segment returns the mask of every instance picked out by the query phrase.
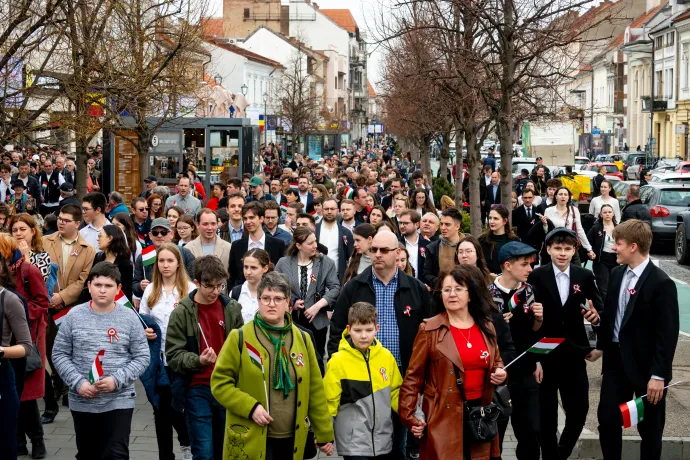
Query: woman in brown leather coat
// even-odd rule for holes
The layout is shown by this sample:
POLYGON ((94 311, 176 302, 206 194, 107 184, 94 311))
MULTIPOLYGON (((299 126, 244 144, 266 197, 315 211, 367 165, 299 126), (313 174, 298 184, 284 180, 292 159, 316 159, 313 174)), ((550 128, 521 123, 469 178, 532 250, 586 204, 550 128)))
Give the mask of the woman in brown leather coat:
POLYGON ((454 364, 459 370, 469 405, 486 405, 491 403, 495 385, 502 383, 506 377, 496 341, 496 334, 490 319, 490 299, 486 286, 485 276, 474 266, 462 265, 456 267, 449 273, 442 274, 438 282, 442 301, 437 304, 440 313, 421 324, 413 348, 413 352, 404 381, 400 390, 399 413, 403 424, 421 439, 420 458, 429 460, 442 459, 488 460, 500 456, 497 438, 486 444, 471 444, 464 435, 463 401, 456 383, 454 364), (425 422, 414 417, 419 392, 423 392, 422 410, 425 416, 425 422))

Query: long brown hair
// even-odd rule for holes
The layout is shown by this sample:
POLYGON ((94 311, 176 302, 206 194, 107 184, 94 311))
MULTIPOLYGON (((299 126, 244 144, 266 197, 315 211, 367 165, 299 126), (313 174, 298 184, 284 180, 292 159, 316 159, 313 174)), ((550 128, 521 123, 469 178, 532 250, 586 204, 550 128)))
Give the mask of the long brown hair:
POLYGON ((7 227, 12 234, 12 227, 18 222, 22 222, 27 225, 31 229, 35 231, 31 241, 29 244, 32 252, 36 253, 40 253, 44 252, 42 241, 42 233, 35 220, 32 216, 27 213, 22 213, 18 214, 15 214, 11 216, 7 227))
POLYGON ((299 227, 294 230, 293 235, 293 239, 288 247, 285 252, 286 256, 296 256, 299 250, 297 247, 297 244, 303 244, 308 239, 310 235, 314 234, 314 231, 307 227, 299 227))
POLYGON ((456 250, 455 259, 456 265, 462 265, 457 252, 461 244, 468 242, 472 244, 475 250, 477 257, 476 266, 484 275, 487 280, 487 285, 490 281, 490 272, 486 263, 482 249, 478 239, 471 235, 467 235, 457 246, 456 250))
MULTIPOLYGON (((352 278, 356 276, 359 265, 362 255, 355 251, 352 254, 343 279, 343 285, 352 278)), ((353 229, 353 235, 356 235, 366 239, 371 237, 372 238, 376 235, 376 231, 375 227, 368 223, 364 223, 357 226, 353 229)))
MULTIPOLYGON (((181 299, 186 296, 190 280, 186 270, 182 256, 178 246, 172 243, 164 243, 157 250, 158 255, 163 251, 168 251, 172 253, 178 262, 178 266, 175 278, 175 286, 181 299)), ((150 310, 159 302, 162 293, 163 287, 163 278, 158 266, 158 262, 156 261, 153 272, 152 283, 152 291, 147 300, 150 310)))
MULTIPOLYGON (((508 209, 501 205, 493 205, 489 212, 494 211, 499 214, 503 220, 507 220, 504 226, 505 228, 505 234, 509 240, 517 240, 518 238, 512 228, 510 224, 509 216, 510 216, 508 209)), ((489 227, 485 232, 480 235, 479 240, 480 244, 486 243, 491 249, 492 254, 495 248, 494 233, 489 227)))
MULTIPOLYGON (((195 239, 199 236, 199 232, 193 217, 186 214, 182 214, 178 219, 175 226, 175 230, 177 233, 176 227, 181 222, 187 224, 191 226, 191 230, 190 241, 195 239)), ((178 232, 178 243, 181 239, 178 232)))
POLYGON ((400 242, 399 244, 399 248, 400 250, 405 252, 406 256, 406 266, 404 270, 403 271, 407 274, 414 277, 415 275, 415 270, 411 265, 409 261, 409 252, 406 247, 405 243, 400 242))
POLYGON ((149 216, 152 220, 156 218, 163 217, 164 210, 165 204, 163 201, 162 197, 154 193, 152 193, 147 199, 147 204, 149 208, 149 216), (161 200, 161 205, 156 215, 152 214, 152 204, 155 199, 161 200))
POLYGON ((125 234, 127 240, 127 244, 132 255, 133 259, 136 259, 138 237, 137 236, 132 219, 127 213, 117 213, 112 217, 113 222, 118 222, 123 225, 124 228, 123 231, 125 234))
POLYGON ((417 210, 418 206, 416 200, 416 195, 419 193, 423 193, 425 197, 424 205, 423 203, 422 208, 422 216, 428 212, 437 213, 436 209, 429 196, 426 190, 422 188, 416 188, 411 194, 408 200, 408 209, 417 210))

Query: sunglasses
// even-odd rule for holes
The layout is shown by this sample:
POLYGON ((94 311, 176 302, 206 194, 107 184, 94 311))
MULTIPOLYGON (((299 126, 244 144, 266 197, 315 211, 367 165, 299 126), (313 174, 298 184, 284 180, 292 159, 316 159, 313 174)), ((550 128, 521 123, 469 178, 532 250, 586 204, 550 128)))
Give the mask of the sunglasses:
POLYGON ((162 229, 160 230, 152 230, 151 233, 152 235, 157 237, 162 236, 167 236, 169 232, 167 229, 162 229))
POLYGON ((370 247, 370 251, 373 255, 380 251, 383 255, 386 255, 393 251, 397 250, 399 248, 385 248, 373 247, 374 246, 370 247))

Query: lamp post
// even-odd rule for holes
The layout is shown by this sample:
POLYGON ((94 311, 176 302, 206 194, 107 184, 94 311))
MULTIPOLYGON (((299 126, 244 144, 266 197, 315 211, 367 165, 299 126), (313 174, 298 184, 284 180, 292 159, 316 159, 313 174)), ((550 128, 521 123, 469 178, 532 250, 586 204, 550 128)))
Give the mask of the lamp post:
POLYGON ((267 103, 269 96, 267 92, 263 92, 264 112, 264 148, 268 147, 267 146, 267 129, 268 125, 267 114, 267 103))
POLYGON ((213 78, 214 82, 215 80, 216 85, 221 85, 223 80, 222 77, 218 74, 216 74, 213 78))
POLYGON ((246 97, 248 90, 248 88, 246 84, 243 84, 241 87, 241 93, 246 97))

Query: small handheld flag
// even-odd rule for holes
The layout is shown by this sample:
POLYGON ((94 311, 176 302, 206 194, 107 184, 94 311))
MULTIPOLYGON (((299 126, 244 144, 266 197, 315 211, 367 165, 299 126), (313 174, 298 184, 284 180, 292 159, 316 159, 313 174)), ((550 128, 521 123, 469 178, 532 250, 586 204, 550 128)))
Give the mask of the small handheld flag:
POLYGON ((352 187, 348 186, 344 189, 343 193, 343 197, 347 199, 352 199, 353 193, 354 193, 354 189, 352 187))
POLYGON ((263 361, 259 352, 259 351, 248 342, 245 341, 245 345, 251 362, 255 365, 261 370, 262 376, 264 376, 263 380, 266 399, 266 411, 270 413, 269 404, 269 400, 266 381, 265 379, 264 372, 263 361))
POLYGON ((123 306, 130 309, 135 312, 145 328, 148 328, 148 326, 129 300, 124 294, 121 289, 115 298, 115 303, 118 305, 123 306))
POLYGON ((101 357, 104 356, 105 350, 100 350, 96 356, 88 376, 89 381, 92 385, 103 377, 103 372, 101 360, 101 357))
POLYGON ((53 320, 58 330, 61 324, 64 320, 66 316, 69 312, 71 308, 66 308, 64 309, 59 311, 53 315, 53 320))
POLYGON ((156 251, 154 245, 150 245, 142 250, 142 260, 143 266, 149 266, 155 263, 156 259, 156 251))
POLYGON ((199 329, 202 337, 206 345, 206 348, 210 348, 204 333, 202 328, 201 327, 200 322, 198 322, 199 329))
MULTIPOLYGON (((621 411, 623 422, 623 428, 629 428, 635 426, 640 422, 644 420, 644 404, 643 399, 649 396, 646 394, 620 405, 619 407, 621 411)), ((664 389, 683 383, 683 381, 679 381, 672 384, 665 386, 664 389)))
POLYGON ((143 234, 137 233, 137 238, 142 247, 146 247, 147 246, 146 242, 146 238, 142 235, 143 234))
POLYGON ((540 340, 504 367, 505 370, 511 365, 517 361, 528 352, 540 354, 547 354, 554 350, 560 344, 565 341, 565 338, 547 338, 545 337, 540 340))

